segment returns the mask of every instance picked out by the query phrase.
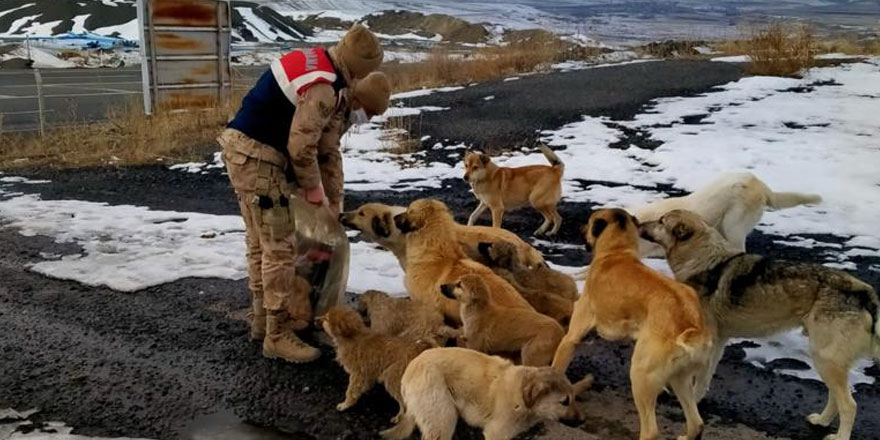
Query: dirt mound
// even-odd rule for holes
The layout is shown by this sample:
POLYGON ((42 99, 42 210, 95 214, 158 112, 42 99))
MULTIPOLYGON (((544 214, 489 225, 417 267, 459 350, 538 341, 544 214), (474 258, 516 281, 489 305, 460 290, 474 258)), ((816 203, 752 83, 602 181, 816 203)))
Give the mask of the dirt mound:
POLYGON ((411 33, 429 38, 440 34, 444 40, 473 44, 485 42, 488 37, 489 33, 484 26, 470 23, 461 19, 446 15, 440 14, 425 15, 420 13, 408 11, 382 11, 384 12, 368 15, 364 20, 372 30, 379 33, 391 35, 401 35, 411 33))

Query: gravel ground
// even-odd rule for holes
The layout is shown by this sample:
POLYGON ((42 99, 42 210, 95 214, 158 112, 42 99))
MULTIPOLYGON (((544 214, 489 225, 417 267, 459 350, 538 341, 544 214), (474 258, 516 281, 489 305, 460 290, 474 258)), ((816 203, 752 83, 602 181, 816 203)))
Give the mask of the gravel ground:
MULTIPOLYGON (((41 260, 39 252, 71 253, 77 246, 56 244, 46 237, 24 237, 9 229, 0 229, 0 319, 4 330, 0 339, 0 407, 42 409, 32 420, 62 420, 82 434, 170 439, 197 437, 190 430, 193 419, 211 414, 235 415, 252 423, 295 434, 294 439, 373 438, 395 412, 393 401, 377 388, 346 414, 333 409, 344 394, 346 375, 333 361, 330 349, 314 364, 299 366, 261 359, 259 345, 247 339, 241 311, 246 305, 245 282, 214 279, 186 279, 129 294, 46 278, 27 270, 27 263, 41 260)), ((630 117, 652 97, 698 93, 740 77, 739 68, 723 63, 691 62, 662 62, 526 77, 520 80, 476 85, 465 90, 410 100, 407 104, 450 106, 443 114, 424 114, 420 134, 499 148, 533 140, 537 130, 554 128, 579 119, 582 114, 630 117), (478 98, 490 95, 497 97, 489 102, 478 98)), ((729 347, 701 411, 708 424, 706 439, 821 439, 827 431, 810 428, 803 418, 824 405, 824 389, 820 383, 775 374, 744 363, 742 348, 729 347)), ((193 175, 157 166, 54 171, 37 169, 22 175, 53 180, 53 184, 14 187, 23 192, 39 191, 44 199, 74 199, 216 214, 237 214, 237 207, 225 176, 219 174, 193 175)), ((637 435, 637 417, 628 392, 628 346, 594 339, 582 346, 568 373, 575 379, 590 372, 596 376, 596 387, 581 404, 589 418, 578 429, 555 424, 530 431, 523 438, 630 439, 637 435)), ((448 202, 461 221, 476 204, 461 180, 447 180, 442 189, 417 192, 376 191, 348 193, 346 203, 349 209, 367 201, 403 204, 416 197, 436 197, 448 202)), ((856 397, 859 407, 854 439, 880 439, 880 386, 860 385, 856 397)), ((567 220, 559 241, 580 244, 577 228, 589 216, 590 204, 562 203, 560 211, 567 220)), ((811 260, 808 249, 773 247, 774 237, 755 232, 748 243, 753 251, 798 260, 811 260)), ((667 439, 680 430, 684 419, 674 399, 661 396, 660 421, 667 439)), ((505 226, 525 236, 538 225, 537 216, 525 210, 505 217, 505 226)), ((583 249, 550 254, 553 262, 582 265, 589 257, 583 249)), ((856 274, 874 285, 880 284, 880 275, 860 263, 856 274)), ((457 438, 481 438, 475 431, 461 427, 457 438)), ((876 366, 869 373, 879 376, 876 366)))

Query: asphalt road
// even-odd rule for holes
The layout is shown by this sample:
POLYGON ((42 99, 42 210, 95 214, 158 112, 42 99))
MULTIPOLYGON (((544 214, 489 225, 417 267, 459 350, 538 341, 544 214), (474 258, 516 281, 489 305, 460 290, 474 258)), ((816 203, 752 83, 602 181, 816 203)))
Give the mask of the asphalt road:
MULTIPOLYGON (((248 341, 241 311, 247 304, 244 280, 185 279, 129 294, 44 277, 28 270, 28 263, 42 260, 41 253, 69 254, 80 251, 75 245, 56 243, 48 237, 23 237, 14 230, 0 228, 0 324, 0 407, 41 408, 38 420, 64 420, 82 434, 193 440, 188 427, 206 415, 233 414, 252 423, 293 434, 294 439, 367 439, 386 426, 395 409, 390 398, 377 388, 344 414, 333 409, 343 396, 347 378, 326 347, 319 362, 298 366, 261 358, 258 344, 248 341)), ((516 81, 480 84, 464 91, 418 98, 418 105, 455 105, 441 115, 425 115, 425 133, 462 142, 481 132, 500 147, 521 136, 578 119, 584 114, 624 117, 656 97, 702 92, 741 76, 736 68, 701 62, 663 63, 533 76, 516 81), (495 107, 514 123, 483 127, 465 95, 496 95, 495 107), (534 93, 537 84, 557 85, 559 92, 534 93)), ((757 368, 743 360, 743 349, 732 345, 727 350, 701 412, 707 423, 706 440, 821 439, 829 431, 810 427, 803 417, 823 406, 825 393, 823 385, 757 368)), ((158 165, 70 170, 33 170, 23 175, 53 181, 44 185, 11 185, 13 191, 40 192, 42 199, 72 199, 213 214, 235 214, 238 209, 226 177, 218 172, 195 176, 158 165)), ((596 386, 579 405, 589 418, 575 429, 552 425, 529 432, 524 438, 629 440, 637 437, 637 416, 630 396, 627 369, 631 345, 592 339, 581 347, 569 373, 574 379, 588 373, 596 375, 596 386)), ((443 182, 443 188, 417 192, 372 191, 346 193, 347 209, 365 202, 404 204, 417 197, 437 197, 447 202, 461 221, 475 205, 461 178, 443 182)), ((880 386, 859 384, 855 397, 860 407, 853 440, 880 439, 880 386)), ((811 260, 810 250, 773 246, 778 237, 753 233, 748 243, 753 252, 795 260, 811 260)), ((566 202, 559 206, 567 224, 559 240, 579 244, 576 229, 589 215, 591 204, 566 202)), ((658 409, 663 438, 673 438, 684 420, 675 400, 664 396, 658 409)), ((525 237, 536 227, 533 213, 515 212, 505 219, 505 226, 525 237)), ((590 255, 582 248, 550 256, 555 263, 584 264, 590 255)), ((865 268, 875 260, 860 265, 856 275, 877 286, 880 275, 865 268)), ((474 430, 460 429, 455 438, 481 438, 474 430)), ((261 435, 233 437, 237 440, 268 438, 261 435)), ((880 377, 876 366, 867 373, 880 377)), ((630 141, 645 148, 637 136, 630 141)))
MULTIPOLYGON (((118 69, 107 68, 87 69, 41 69, 45 125, 49 127, 84 121, 89 122, 106 118, 108 110, 127 105, 142 106, 142 87, 140 66, 131 66, 118 69)), ((34 71, 30 69, 10 70, 0 70, 0 130, 8 132, 15 131, 32 131, 39 129, 38 96, 34 71)), ((235 67, 237 87, 248 87, 264 69, 264 67, 235 67)))

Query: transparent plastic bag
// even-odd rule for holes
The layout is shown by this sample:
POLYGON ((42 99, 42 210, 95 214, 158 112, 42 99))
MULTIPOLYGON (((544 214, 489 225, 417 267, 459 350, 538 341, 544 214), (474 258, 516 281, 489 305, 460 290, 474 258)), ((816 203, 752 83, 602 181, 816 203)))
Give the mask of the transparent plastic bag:
POLYGON ((309 296, 313 311, 313 316, 323 315, 328 309, 336 305, 344 295, 348 279, 350 251, 348 238, 343 227, 327 206, 316 206, 295 195, 290 198, 295 219, 296 253, 296 275, 305 279, 310 285, 309 296))

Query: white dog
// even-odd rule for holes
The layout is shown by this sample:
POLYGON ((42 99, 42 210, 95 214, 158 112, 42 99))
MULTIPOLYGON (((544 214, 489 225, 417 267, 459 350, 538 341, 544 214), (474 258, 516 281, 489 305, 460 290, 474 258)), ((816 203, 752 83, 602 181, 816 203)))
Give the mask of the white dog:
MULTIPOLYGON (((742 252, 746 251, 746 239, 760 220, 765 210, 780 210, 800 205, 821 203, 822 199, 819 195, 790 192, 774 192, 766 184, 751 173, 725 173, 698 190, 686 196, 669 198, 655 201, 629 210, 641 223, 659 220, 664 214, 677 209, 692 211, 698 214, 711 226, 720 232, 725 239, 736 249, 742 252)), ((661 246, 646 240, 639 240, 639 253, 641 257, 663 258, 665 254, 661 246)), ((585 279, 588 267, 574 276, 580 280, 585 279)))

